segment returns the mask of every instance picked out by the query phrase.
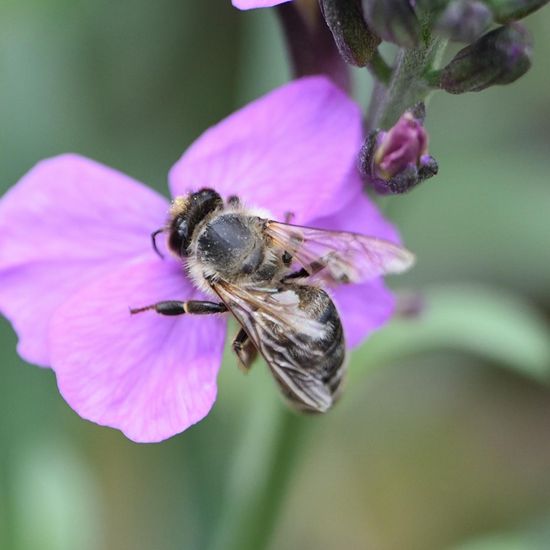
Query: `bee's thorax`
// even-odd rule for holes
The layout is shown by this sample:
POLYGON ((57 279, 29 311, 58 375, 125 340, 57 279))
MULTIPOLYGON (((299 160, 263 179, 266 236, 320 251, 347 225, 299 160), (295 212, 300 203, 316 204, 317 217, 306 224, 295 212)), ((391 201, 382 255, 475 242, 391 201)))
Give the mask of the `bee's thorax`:
POLYGON ((216 273, 222 278, 229 281, 239 281, 243 283, 250 281, 257 281, 270 282, 278 270, 278 264, 272 251, 267 248, 263 229, 263 220, 240 212, 221 212, 214 215, 199 228, 196 235, 195 244, 190 254, 202 267, 204 271, 209 270, 216 273))

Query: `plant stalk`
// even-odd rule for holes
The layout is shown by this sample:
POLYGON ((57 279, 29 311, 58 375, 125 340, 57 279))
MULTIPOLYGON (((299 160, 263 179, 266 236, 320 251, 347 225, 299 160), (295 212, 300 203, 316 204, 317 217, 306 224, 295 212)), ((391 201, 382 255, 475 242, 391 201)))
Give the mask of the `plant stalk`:
POLYGON ((267 547, 271 538, 287 494, 290 481, 302 447, 308 419, 290 412, 273 392, 271 396, 261 393, 257 395, 251 409, 247 410, 248 423, 229 469, 229 482, 222 511, 222 516, 209 550, 260 550, 267 547))
MULTIPOLYGON (((425 101, 432 90, 425 77, 428 71, 439 63, 448 41, 438 36, 429 36, 421 46, 413 49, 400 49, 397 55, 395 67, 389 84, 385 86, 383 93, 378 92, 373 94, 367 117, 369 130, 376 128, 388 129, 392 127, 406 110, 412 108, 421 101, 425 101)), ((383 84, 379 83, 378 88, 383 84)))

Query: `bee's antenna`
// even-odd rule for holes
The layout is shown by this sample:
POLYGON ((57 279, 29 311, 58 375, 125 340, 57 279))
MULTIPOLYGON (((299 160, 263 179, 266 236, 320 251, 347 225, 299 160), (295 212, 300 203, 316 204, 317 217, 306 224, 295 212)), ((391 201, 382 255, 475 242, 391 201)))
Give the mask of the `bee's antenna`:
POLYGON ((161 233, 164 231, 164 227, 153 232, 151 235, 152 246, 157 255, 162 259, 164 259, 164 256, 157 246, 156 237, 161 233))

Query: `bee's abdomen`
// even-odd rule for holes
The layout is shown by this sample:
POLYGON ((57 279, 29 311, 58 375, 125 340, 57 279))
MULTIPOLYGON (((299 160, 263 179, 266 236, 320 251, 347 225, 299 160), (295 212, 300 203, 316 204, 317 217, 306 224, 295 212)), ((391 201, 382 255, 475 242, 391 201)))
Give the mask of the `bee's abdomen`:
MULTIPOLYGON (((285 338, 286 351, 296 363, 313 376, 321 381, 327 389, 334 400, 338 397, 345 372, 345 345, 343 329, 336 307, 326 292, 320 288, 303 285, 288 285, 299 296, 301 309, 306 313, 308 318, 321 324, 325 330, 317 337, 303 334, 296 338, 285 338)), ((304 412, 320 412, 303 404, 294 402, 295 406, 304 412)))

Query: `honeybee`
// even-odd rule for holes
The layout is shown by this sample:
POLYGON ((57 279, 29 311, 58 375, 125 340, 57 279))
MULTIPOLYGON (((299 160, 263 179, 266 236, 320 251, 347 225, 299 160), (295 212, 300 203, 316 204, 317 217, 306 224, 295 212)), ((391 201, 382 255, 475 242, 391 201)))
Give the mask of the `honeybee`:
POLYGON ((244 207, 237 197, 230 197, 225 203, 216 191, 206 188, 173 200, 167 225, 152 234, 153 247, 160 254, 156 244, 157 235, 165 231, 169 250, 185 262, 189 276, 198 288, 213 297, 217 301, 166 301, 130 310, 132 314, 153 310, 162 315, 232 313, 241 327, 232 345, 241 369, 249 370, 259 351, 265 360, 288 402, 299 411, 321 413, 331 408, 342 390, 346 369, 346 352, 343 328, 334 303, 323 287, 360 282, 388 273, 402 272, 413 264, 414 256, 404 248, 384 240, 353 233, 329 231, 273 221, 265 211, 244 207))

